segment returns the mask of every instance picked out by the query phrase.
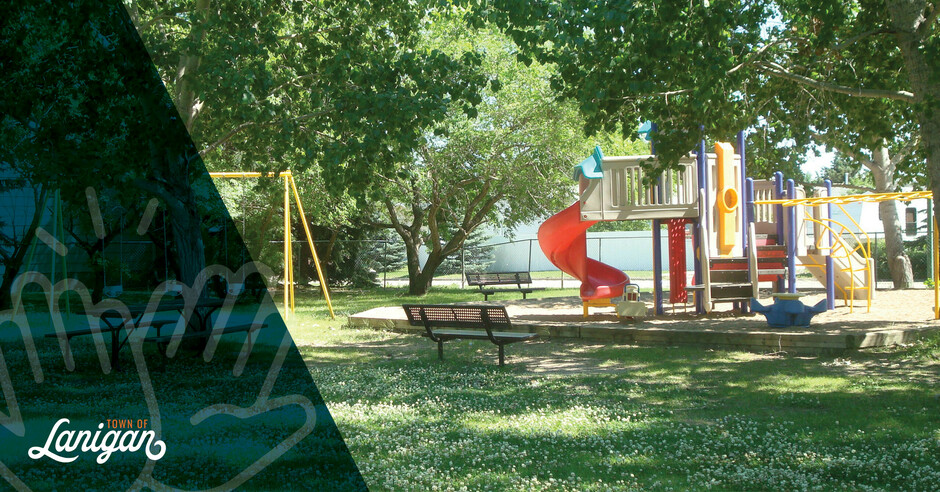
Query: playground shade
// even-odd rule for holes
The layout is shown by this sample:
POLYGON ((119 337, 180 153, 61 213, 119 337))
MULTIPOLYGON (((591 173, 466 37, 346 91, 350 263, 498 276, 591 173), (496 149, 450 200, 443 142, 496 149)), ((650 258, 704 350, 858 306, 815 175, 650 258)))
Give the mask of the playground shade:
POLYGON ((586 246, 586 230, 598 221, 581 221, 579 201, 552 216, 541 225, 538 231, 538 242, 545 256, 559 269, 581 281, 580 295, 583 300, 622 297, 625 284, 629 283, 629 277, 622 271, 599 261, 587 257, 586 246))

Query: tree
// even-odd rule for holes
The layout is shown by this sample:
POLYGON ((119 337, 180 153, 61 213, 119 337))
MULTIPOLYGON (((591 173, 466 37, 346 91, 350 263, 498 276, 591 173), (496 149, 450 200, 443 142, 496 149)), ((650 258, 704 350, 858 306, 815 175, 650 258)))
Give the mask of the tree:
MULTIPOLYGON (((184 126, 197 144, 198 155, 207 159, 210 168, 222 169, 236 161, 251 170, 280 171, 289 166, 299 172, 316 165, 322 166, 328 187, 335 193, 365 189, 377 173, 389 171, 418 145, 424 128, 435 126, 449 110, 470 111, 479 98, 476 92, 484 80, 474 78, 468 69, 480 63, 473 54, 449 56, 438 50, 425 52, 414 49, 421 28, 428 22, 429 10, 425 3, 408 1, 339 3, 319 1, 265 0, 127 0, 127 7, 172 98, 184 126)), ((156 181, 137 183, 167 200, 181 254, 192 250, 190 261, 183 261, 184 281, 191 279, 202 255, 194 204, 185 189, 191 181, 189 159, 153 163, 156 181)))
POLYGON ((440 275, 471 273, 476 273, 485 271, 494 261, 493 249, 485 244, 491 237, 482 229, 476 229, 467 238, 459 251, 453 255, 446 258, 437 268, 436 273, 440 275))
POLYGON ((25 179, 59 191, 72 205, 88 210, 84 190, 105 188, 138 195, 141 188, 164 197, 174 224, 176 242, 180 243, 182 270, 194 278, 203 255, 199 226, 200 219, 192 183, 198 175, 197 155, 140 41, 122 6, 116 2, 75 1, 66 4, 52 3, 16 2, 4 5, 5 34, 0 41, 5 66, 3 110, 5 125, 26 136, 28 145, 17 151, 16 169, 25 179))
MULTIPOLYGON (((127 183, 137 170, 133 164, 142 149, 137 138, 142 131, 136 119, 149 94, 134 94, 132 87, 140 88, 138 74, 142 67, 133 56, 128 57, 123 41, 129 33, 116 28, 115 18, 122 12, 104 3, 56 5, 47 3, 11 2, 2 7, 4 37, 0 37, 0 57, 3 61, 4 79, 0 82, 3 154, 0 159, 22 183, 22 187, 37 190, 35 204, 17 204, 35 210, 34 220, 7 258, 4 283, 0 287, 0 306, 8 306, 11 285, 21 266, 25 250, 35 237, 36 228, 45 210, 45 197, 58 190, 64 201, 85 202, 85 189, 90 186, 127 183)), ((155 125, 148 125, 145 132, 153 132, 155 125)), ((81 203, 87 219, 87 203, 81 203)))
POLYGON ((830 180, 833 184, 862 192, 867 191, 872 191, 874 188, 874 182, 869 171, 863 166, 842 154, 836 153, 831 165, 821 169, 815 179, 818 181, 830 180))
MULTIPOLYGON (((886 142, 872 150, 865 150, 858 152, 844 148, 842 152, 869 170, 874 184, 872 191, 879 193, 890 193, 899 191, 898 167, 912 150, 913 145, 906 145, 898 151, 892 152, 886 142)), ((879 205, 879 213, 885 235, 885 245, 890 273, 895 288, 910 288, 913 282, 913 275, 910 258, 905 251, 901 225, 895 201, 881 201, 879 205)))
POLYGON ((572 105, 553 102, 549 87, 550 68, 540 64, 525 65, 515 60, 514 49, 508 39, 488 31, 468 32, 457 22, 434 23, 427 37, 443 49, 458 50, 474 46, 483 61, 481 69, 485 76, 496 81, 484 93, 476 115, 467 115, 454 111, 447 121, 445 135, 434 135, 428 128, 424 141, 415 154, 415 162, 404 165, 396 175, 387 175, 380 193, 386 220, 379 225, 395 230, 405 243, 409 278, 409 292, 414 295, 424 294, 430 286, 434 273, 446 258, 458 252, 471 233, 484 223, 506 228, 556 211, 574 197, 574 185, 568 174, 571 166, 590 151, 590 146, 580 135, 581 121, 572 105), (422 269, 419 260, 419 251, 423 245, 429 254, 422 269))
POLYGON ((919 136, 931 189, 940 197, 940 80, 937 76, 940 42, 935 26, 940 10, 935 2, 924 0, 876 1, 806 0, 710 1, 622 2, 554 1, 518 2, 497 0, 478 2, 476 25, 495 21, 520 47, 520 58, 559 64, 553 86, 563 98, 576 101, 588 121, 588 131, 621 127, 626 136, 640 117, 658 122, 660 130, 655 137, 662 167, 672 165, 706 135, 728 135, 757 123, 765 113, 768 95, 777 94, 787 100, 800 91, 814 98, 826 93, 893 106, 886 120, 873 104, 843 105, 840 109, 853 120, 867 123, 857 129, 865 142, 894 141, 898 135, 919 136))
POLYGON ((63 207, 64 221, 64 228, 71 240, 86 253, 89 265, 92 271, 92 279, 91 300, 96 303, 101 301, 104 292, 106 272, 106 262, 104 258, 104 250, 126 230, 121 223, 127 223, 139 217, 142 210, 138 205, 147 203, 142 200, 120 200, 122 194, 110 189, 107 197, 98 193, 101 215, 102 237, 98 237, 94 229, 93 219, 86 209, 79 209, 75 207, 63 207))
MULTIPOLYGON (((774 78, 752 93, 751 99, 763 101, 763 118, 787 129, 784 134, 792 144, 784 147, 792 154, 805 154, 808 149, 823 146, 834 150, 855 162, 856 168, 863 166, 871 172, 874 185, 868 189, 878 193, 898 192, 900 186, 912 181, 910 170, 923 171, 923 158, 918 151, 919 141, 911 105, 888 99, 860 98, 834 92, 821 91, 811 92, 793 84, 791 80, 774 78)), ((892 279, 896 288, 909 288, 913 280, 910 261, 905 251, 895 202, 883 202, 879 205, 892 279)), ((850 66, 838 63, 820 64, 817 70, 825 80, 841 83, 859 82, 865 85, 872 85, 880 82, 873 73, 859 73, 850 66)), ((866 56, 873 48, 864 40, 859 40, 858 47, 846 47, 855 57, 866 56)), ((892 73, 897 74, 901 69, 900 64, 891 64, 892 73)), ((799 33, 795 29, 809 27, 800 25, 791 28, 791 33, 799 33)), ((776 145, 781 146, 784 142, 778 140, 776 145)))
POLYGON ((6 230, 0 230, 0 259, 4 268, 2 282, 0 282, 0 309, 10 308, 11 304, 11 289, 14 281, 22 268, 36 231, 45 213, 44 205, 46 201, 47 191, 41 187, 37 189, 24 186, 24 190, 32 194, 31 204, 25 198, 15 205, 25 208, 32 207, 33 212, 24 230, 18 230, 7 223, 0 223, 1 228, 6 230))

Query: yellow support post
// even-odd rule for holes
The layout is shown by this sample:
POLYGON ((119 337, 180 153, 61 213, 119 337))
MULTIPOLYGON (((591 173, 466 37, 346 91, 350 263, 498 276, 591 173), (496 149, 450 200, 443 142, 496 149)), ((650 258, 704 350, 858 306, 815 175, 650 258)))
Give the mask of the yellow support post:
POLYGON ((283 295, 285 312, 284 313, 285 320, 289 319, 290 303, 290 291, 291 286, 290 273, 290 238, 289 215, 289 182, 285 178, 284 201, 284 278, 284 290, 283 295))
MULTIPOLYGON (((290 300, 290 310, 292 314, 295 313, 295 288, 294 271, 293 256, 292 235, 289 231, 288 236, 289 246, 288 250, 289 254, 288 262, 290 283, 290 288, 289 292, 290 300)), ((287 203, 288 207, 285 211, 288 223, 288 227, 290 227, 290 222, 291 213, 289 207, 289 197, 287 203)), ((287 188, 288 182, 290 179, 290 173, 284 175, 285 183, 285 188, 287 188)))
POLYGON ((289 197, 292 190, 304 228, 308 244, 311 250, 317 271, 322 291, 330 313, 331 319, 336 319, 328 289, 327 283, 320 264, 313 242, 312 235, 309 229, 297 189, 290 170, 279 173, 245 172, 210 172, 210 176, 214 178, 243 178, 282 177, 285 181, 284 210, 284 269, 285 289, 284 294, 285 320, 289 313, 295 312, 295 296, 290 223, 290 201, 289 197))
POLYGON ((335 316, 330 297, 327 284, 324 277, 309 228, 295 183, 291 176, 288 177, 292 189, 303 226, 309 247, 312 253, 321 287, 322 292, 330 313, 331 319, 335 319, 335 316))
MULTIPOLYGON (((940 318, 940 231, 938 231, 936 220, 933 229, 933 241, 934 269, 933 273, 935 305, 935 320, 940 318)), ((929 206, 933 206, 932 202, 929 206)))

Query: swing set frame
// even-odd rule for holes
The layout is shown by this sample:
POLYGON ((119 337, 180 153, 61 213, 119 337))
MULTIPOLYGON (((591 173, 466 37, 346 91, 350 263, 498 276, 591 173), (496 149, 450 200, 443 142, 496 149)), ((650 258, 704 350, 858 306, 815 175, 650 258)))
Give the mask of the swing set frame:
POLYGON ((284 287, 283 298, 285 319, 289 319, 290 314, 295 313, 294 272, 293 267, 292 236, 290 227, 291 205, 291 195, 292 195, 302 222, 307 242, 315 264, 322 292, 332 320, 335 316, 325 276, 323 272, 299 195, 296 185, 290 169, 279 173, 241 172, 209 172, 210 177, 216 178, 245 179, 275 177, 284 179, 284 287))

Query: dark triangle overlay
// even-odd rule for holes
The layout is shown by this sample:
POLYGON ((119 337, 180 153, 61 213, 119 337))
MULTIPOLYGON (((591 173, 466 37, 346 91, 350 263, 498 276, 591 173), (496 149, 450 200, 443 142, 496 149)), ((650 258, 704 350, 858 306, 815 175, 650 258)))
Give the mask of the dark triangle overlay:
POLYGON ((21 490, 124 490, 131 488, 286 490, 365 490, 364 481, 266 287, 264 272, 238 271, 252 260, 121 1, 81 0, 57 2, 14 0, 0 7, 0 243, 3 254, 3 287, 13 294, 0 297, 0 482, 21 490), (165 281, 184 272, 200 237, 210 269, 195 285, 179 294, 165 281), (258 287, 231 306, 225 305, 234 283, 258 287), (198 335, 204 329, 230 330, 220 341, 198 335), (187 238, 179 222, 194 221, 199 233, 187 238), (222 324, 203 319, 210 311, 230 318, 222 324), (99 320, 107 316, 119 329, 108 332, 99 320), (111 291, 116 278, 124 293, 111 291), (130 318, 134 330, 119 325, 130 318), (146 285, 149 290, 134 291, 133 285, 146 285))

